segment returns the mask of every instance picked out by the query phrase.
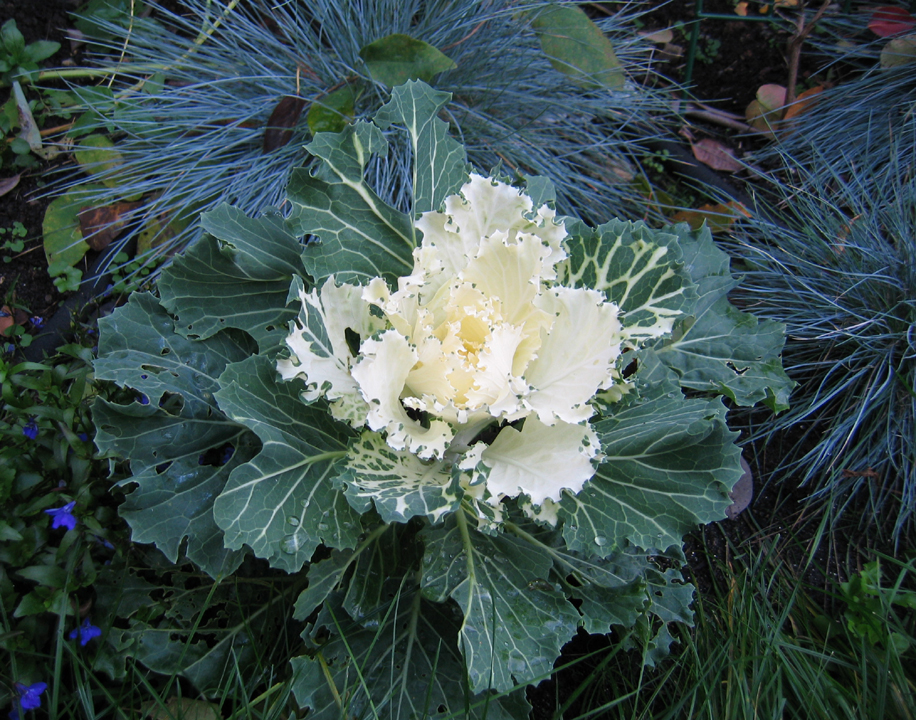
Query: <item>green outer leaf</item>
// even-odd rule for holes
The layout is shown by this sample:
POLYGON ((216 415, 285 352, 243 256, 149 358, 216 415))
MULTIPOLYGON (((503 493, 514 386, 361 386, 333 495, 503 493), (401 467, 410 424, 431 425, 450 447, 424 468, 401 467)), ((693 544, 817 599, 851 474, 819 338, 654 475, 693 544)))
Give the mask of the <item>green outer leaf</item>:
POLYGON ((218 378, 229 363, 236 362, 251 355, 255 348, 246 336, 235 333, 224 333, 211 337, 205 342, 189 340, 175 333, 175 322, 153 295, 146 293, 133 293, 128 304, 100 322, 99 357, 94 363, 96 377, 136 389, 149 397, 150 407, 157 407, 165 392, 181 396, 185 406, 197 413, 207 413, 216 407, 212 396, 220 387, 218 378))
POLYGON ((353 548, 360 532, 359 516, 332 485, 332 479, 339 471, 350 433, 347 427, 333 422, 324 404, 307 405, 297 396, 300 383, 279 381, 274 362, 263 356, 253 356, 229 366, 220 378, 221 389, 216 394, 221 409, 234 420, 252 429, 263 442, 263 450, 248 463, 234 470, 225 489, 213 504, 216 522, 226 533, 226 547, 239 548, 246 544, 260 557, 268 559, 273 566, 292 572, 298 571, 321 542, 332 548, 353 548))
POLYGON ((742 474, 739 449, 732 443, 737 433, 729 432, 724 418, 725 409, 720 400, 685 399, 676 392, 619 409, 612 418, 599 421, 593 427, 601 439, 605 460, 578 495, 563 493, 559 515, 565 521, 563 532, 569 549, 596 555, 607 555, 624 539, 640 547, 666 548, 680 544, 683 536, 698 524, 724 518, 724 509, 730 504, 727 493, 742 474))
POLYGON ((258 449, 257 439, 246 429, 229 422, 218 412, 209 417, 176 417, 161 410, 140 405, 120 406, 97 399, 93 407, 93 417, 97 428, 96 443, 101 451, 116 453, 131 460, 132 477, 123 482, 137 485, 119 509, 119 514, 131 525, 133 542, 152 543, 173 563, 178 561, 184 539, 188 537, 187 557, 212 577, 225 577, 238 567, 245 553, 225 550, 222 532, 213 519, 213 500, 223 489, 231 471, 254 456, 258 449), (199 461, 210 451, 215 451, 228 444, 236 449, 228 463, 221 466, 201 465, 199 461))
POLYGON ((624 87, 625 75, 611 43, 597 25, 589 19, 581 8, 565 5, 552 4, 531 12, 536 13, 531 24, 538 36, 542 50, 554 68, 563 73, 574 78, 588 88, 604 87, 613 90, 619 90, 624 87))
POLYGON ((615 552, 607 558, 590 557, 570 551, 564 547, 557 547, 555 553, 565 562, 556 568, 557 582, 566 583, 566 578, 573 570, 577 581, 576 585, 566 587, 567 595, 582 601, 579 609, 583 617, 582 624, 588 633, 608 633, 614 624, 629 628, 633 626, 648 604, 646 573, 651 566, 645 553, 639 554, 632 549, 615 552))
POLYGON ((178 331, 187 337, 205 339, 228 327, 244 330, 254 338, 262 352, 282 346, 287 334, 287 326, 297 311, 285 307, 290 283, 294 274, 303 272, 300 258, 301 246, 285 227, 283 219, 275 214, 254 219, 227 205, 222 206, 203 216, 204 227, 215 237, 204 237, 165 269, 159 282, 162 304, 179 318, 178 331))
POLYGON ((368 44, 360 49, 359 55, 365 62, 372 79, 391 88, 412 80, 432 81, 433 77, 439 73, 456 68, 455 63, 436 48, 428 43, 403 34, 392 34, 368 44))
POLYGON ((351 442, 347 459, 337 482, 346 484, 346 497, 359 513, 365 513, 373 504, 384 522, 407 522, 411 517, 423 516, 433 523, 438 522, 444 514, 456 510, 462 497, 457 478, 452 476, 450 463, 421 461, 412 453, 393 450, 379 433, 366 430, 358 439, 351 442))
POLYGON ((329 629, 332 638, 321 645, 314 659, 305 656, 292 659, 293 691, 300 706, 311 708, 308 716, 317 720, 338 720, 342 717, 380 717, 395 720, 456 717, 495 720, 516 720, 527 717, 530 708, 525 701, 524 688, 500 698, 493 694, 468 697, 466 677, 457 647, 458 627, 462 619, 452 603, 440 604, 426 601, 406 580, 402 583, 395 578, 388 581, 381 590, 386 602, 378 607, 372 624, 359 623, 347 617, 341 593, 335 593, 328 599, 312 631, 313 636, 320 630, 329 629), (338 697, 345 706, 337 705, 338 697))
POLYGON ((412 210, 415 217, 425 212, 439 211, 445 198, 458 192, 462 185, 468 181, 468 166, 464 147, 448 135, 448 124, 436 117, 451 99, 451 94, 434 90, 421 82, 409 82, 392 90, 391 100, 379 110, 375 117, 375 122, 381 129, 386 129, 392 124, 404 124, 410 135, 413 158, 413 190, 414 198, 412 210))
POLYGON ((423 595, 438 602, 450 597, 458 603, 465 617, 460 632, 460 642, 472 691, 477 692, 491 688, 504 691, 549 675, 562 646, 575 632, 578 615, 562 593, 547 582, 553 562, 546 550, 509 535, 488 536, 468 527, 462 510, 448 517, 443 524, 426 528, 421 534, 426 546, 423 562, 423 595))
POLYGON ((301 257, 308 272, 319 285, 331 274, 335 274, 338 282, 359 283, 378 276, 385 277, 394 283, 400 275, 409 274, 413 266, 412 252, 416 244, 415 230, 410 218, 384 203, 363 179, 363 172, 371 154, 387 152, 387 142, 379 129, 368 122, 359 122, 338 133, 319 133, 305 149, 323 161, 312 176, 306 169, 294 170, 287 190, 293 209, 289 219, 290 227, 298 236, 316 236, 322 242, 307 244, 301 257))
POLYGON ((705 226, 693 234, 686 224, 666 228, 678 234, 687 266, 698 289, 698 301, 692 316, 676 324, 672 338, 660 341, 656 348, 659 358, 677 374, 681 387, 708 392, 723 393, 739 405, 749 406, 761 401, 776 412, 787 409, 789 393, 795 384, 785 373, 781 365, 780 354, 785 341, 785 325, 771 321, 759 322, 754 315, 740 311, 727 300, 727 292, 737 284, 730 274, 728 256, 716 248, 710 232, 705 226))
POLYGON ((98 430, 95 441, 101 450, 130 458, 133 475, 129 481, 139 485, 122 508, 138 542, 153 542, 171 561, 176 562, 183 539, 188 536, 187 556, 214 577, 232 571, 241 560, 241 553, 224 550, 222 535, 212 516, 213 499, 222 489, 232 468, 253 456, 257 440, 244 428, 227 420, 219 410, 214 399, 218 378, 228 363, 249 356, 254 349, 247 337, 223 333, 201 342, 190 341, 174 333, 174 322, 151 294, 134 293, 128 304, 100 321, 100 354, 94 365, 96 379, 109 380, 147 395, 150 404, 115 405, 98 398, 92 414, 98 430), (200 465, 199 460, 209 451, 217 451, 228 443, 237 450, 227 465, 200 465))
POLYGON ((617 219, 593 229, 578 220, 567 221, 566 226, 570 235, 565 241, 569 254, 564 284, 587 287, 604 292, 608 299, 620 306, 624 328, 635 339, 657 336, 669 330, 675 319, 693 310, 697 296, 696 289, 684 264, 677 236, 652 230, 640 222, 632 223, 617 219))

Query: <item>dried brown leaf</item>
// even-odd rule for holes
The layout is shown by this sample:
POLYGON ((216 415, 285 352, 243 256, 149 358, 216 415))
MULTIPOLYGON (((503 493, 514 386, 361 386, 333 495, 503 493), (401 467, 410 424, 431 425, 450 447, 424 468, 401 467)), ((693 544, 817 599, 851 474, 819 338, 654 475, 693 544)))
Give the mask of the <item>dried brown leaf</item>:
POLYGON ((306 103, 304 99, 293 96, 285 96, 276 105, 269 118, 265 129, 263 141, 263 152, 267 153, 284 146, 291 141, 294 129, 302 113, 306 103))
POLYGON ((79 214, 80 231, 85 241, 92 250, 99 251, 105 249, 117 236, 121 232, 130 212, 141 204, 133 202, 119 202, 104 206, 82 209, 79 214))
POLYGON ((696 209, 690 210, 682 210, 676 213, 671 219, 673 223, 685 222, 694 230, 700 229, 705 222, 712 233, 724 232, 731 227, 741 214, 750 218, 750 214, 742 204, 734 201, 723 204, 705 204, 696 209))
POLYGON ((17 186, 20 180, 21 174, 18 174, 7 178, 0 179, 0 196, 7 194, 17 186))
POLYGON ((817 86, 807 90, 799 95, 794 103, 786 108, 784 116, 784 120, 789 120, 811 109, 817 102, 816 96, 823 92, 824 86, 817 86))
POLYGON ((716 170, 728 172, 739 172, 743 166, 736 158, 732 149, 715 140, 709 139, 704 139, 691 146, 694 157, 700 162, 716 170))

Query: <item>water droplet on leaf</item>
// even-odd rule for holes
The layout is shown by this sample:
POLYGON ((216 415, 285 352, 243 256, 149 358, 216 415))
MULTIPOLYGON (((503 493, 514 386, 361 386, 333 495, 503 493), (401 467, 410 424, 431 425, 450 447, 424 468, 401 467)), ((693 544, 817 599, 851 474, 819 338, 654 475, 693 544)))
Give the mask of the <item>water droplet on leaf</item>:
POLYGON ((596 545, 601 546, 605 546, 607 543, 607 539, 603 536, 598 536, 594 537, 594 541, 596 545))
POLYGON ((300 548, 300 536, 297 534, 292 534, 284 537, 281 542, 281 551, 287 554, 294 554, 298 552, 300 548))

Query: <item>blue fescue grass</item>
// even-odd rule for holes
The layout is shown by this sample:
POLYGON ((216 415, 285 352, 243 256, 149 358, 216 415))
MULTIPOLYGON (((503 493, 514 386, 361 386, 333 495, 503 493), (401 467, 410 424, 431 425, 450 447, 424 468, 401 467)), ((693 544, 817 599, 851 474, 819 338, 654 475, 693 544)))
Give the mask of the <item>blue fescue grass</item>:
MULTIPOLYGON (((388 98, 387 88, 371 82, 358 52, 365 44, 393 33, 405 33, 434 45, 455 61, 457 67, 434 78, 434 86, 455 95, 447 110, 453 133, 467 146, 470 162, 483 171, 501 163, 504 171, 546 175, 557 183, 559 212, 601 219, 613 213, 645 215, 645 203, 634 179, 643 176, 638 164, 648 138, 660 132, 657 119, 670 114, 665 96, 627 82, 623 91, 586 91, 550 65, 515 1, 376 0, 372 2, 321 0, 277 3, 267 0, 233 3, 186 0, 188 12, 178 15, 155 5, 151 18, 134 17, 128 28, 106 27, 118 36, 97 62, 115 76, 113 104, 80 92, 86 104, 99 110, 96 130, 112 133, 122 160, 116 167, 95 173, 94 181, 109 179, 115 187, 94 190, 92 203, 100 205, 143 195, 122 246, 159 220, 153 255, 168 256, 192 243, 200 234, 197 216, 220 202, 230 202, 251 215, 282 202, 290 169, 310 162, 302 146, 310 140, 306 123, 307 108, 347 79, 361 78, 366 87, 356 106, 356 118, 370 117, 388 98), (278 101, 289 94, 307 101, 291 142, 271 152, 262 153, 263 128, 278 101), (189 227, 162 228, 177 219, 189 227)), ((404 147, 394 146, 387 159, 374 162, 368 172, 383 197, 402 209, 406 206, 410 159, 404 147)), ((627 25, 628 16, 621 13, 599 21, 630 76, 648 74, 649 50, 627 25)), ((62 190, 87 184, 85 177, 62 184, 62 190)))
POLYGON ((767 449, 784 453, 776 473, 798 473, 815 495, 834 502, 834 510, 841 513, 856 496, 867 503, 862 523, 887 529, 897 541, 912 528, 916 506, 916 268, 916 167, 911 159, 915 126, 881 149, 883 164, 875 148, 857 160, 857 137, 845 135, 848 149, 845 159, 817 152, 810 164, 802 166, 795 157, 783 156, 785 176, 792 179, 792 186, 780 185, 781 201, 769 212, 761 209, 726 241, 730 253, 745 263, 744 276, 734 298, 759 316, 788 324, 783 363, 791 377, 799 383, 791 398, 792 409, 753 428, 753 437, 781 443, 767 449), (858 165, 867 161, 867 169, 860 173, 858 165))
POLYGON ((810 588, 802 581, 805 567, 793 568, 783 553, 792 537, 758 542, 732 549, 733 555, 717 569, 722 577, 716 588, 695 601, 696 626, 679 628, 677 650, 655 670, 635 672, 625 656, 611 657, 611 662, 586 678, 580 688, 585 702, 563 717, 581 719, 595 717, 635 720, 713 720, 808 719, 839 720, 912 720, 916 692, 916 675, 912 658, 916 633, 913 614, 891 602, 905 577, 912 582, 914 564, 884 558, 884 590, 874 601, 876 620, 910 646, 905 649, 890 642, 870 643, 847 624, 842 612, 842 590, 829 580, 825 588, 810 588))

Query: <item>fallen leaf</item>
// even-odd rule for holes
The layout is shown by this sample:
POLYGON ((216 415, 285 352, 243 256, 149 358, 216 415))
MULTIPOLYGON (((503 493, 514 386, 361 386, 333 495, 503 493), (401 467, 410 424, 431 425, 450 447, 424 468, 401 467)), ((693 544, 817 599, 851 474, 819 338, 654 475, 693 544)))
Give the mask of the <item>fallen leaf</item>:
POLYGON ((0 310, 0 335, 6 335, 7 330, 15 324, 12 317, 12 313, 9 307, 4 305, 0 310))
POLYGON ((748 507, 753 497, 754 492, 753 475, 749 465, 742 455, 739 460, 743 471, 742 475, 729 493, 729 497, 733 502, 725 511, 728 518, 733 520, 744 510, 748 507))
POLYGON ((641 36, 646 40, 657 44, 664 45, 671 43, 674 36, 673 31, 669 28, 651 31, 642 31, 638 33, 641 36))
POLYGON ((18 174, 11 177, 0 179, 0 196, 7 194, 17 186, 20 180, 21 174, 18 174))
POLYGON ((123 162, 123 157, 115 148, 115 143, 105 136, 98 134, 93 134, 80 139, 79 145, 74 148, 73 153, 74 158, 88 176, 93 176, 109 188, 117 188, 123 185, 123 180, 112 174, 123 162))
POLYGON ((735 14, 745 18, 748 14, 749 8, 749 3, 744 1, 737 3, 734 9, 735 14))
POLYGON ((704 139, 691 146, 694 157, 700 162, 716 170, 730 172, 738 172, 744 167, 736 158, 732 149, 715 140, 709 139, 704 139))
POLYGON ((275 107, 268 120, 263 139, 263 152, 267 153, 287 145, 292 139, 293 131, 307 102, 302 98, 291 96, 284 96, 275 107))
POLYGON ((911 34, 905 36, 892 39, 881 51, 880 56, 880 63, 881 67, 886 69, 900 66, 912 63, 916 60, 916 34, 911 34))
POLYGON ((705 222, 711 233, 723 232, 729 229, 741 214, 750 218, 750 214, 742 204, 734 201, 723 204, 705 204, 696 209, 690 210, 682 210, 676 213, 671 219, 673 223, 686 222, 694 230, 700 229, 705 222))
POLYGON ((822 86, 817 86, 807 90, 799 95, 794 103, 786 108, 783 120, 787 121, 797 116, 810 110, 817 102, 816 98, 825 88, 822 86))
POLYGON ((770 111, 784 106, 787 91, 785 87, 777 84, 764 84, 757 90, 756 98, 767 111, 770 111))
POLYGON ((118 235, 129 218, 129 213, 141 204, 134 202, 119 202, 104 206, 81 209, 78 215, 81 235, 92 250, 100 251, 106 248, 118 235))
POLYGON ((625 73, 616 55, 611 41, 580 7, 565 5, 550 4, 533 12, 532 27, 537 35, 542 51, 554 68, 590 88, 604 87, 613 90, 623 89, 625 82, 625 73))
POLYGON ((868 27, 871 31, 880 37, 890 37, 911 32, 916 28, 916 18, 902 7, 884 6, 876 9, 869 20, 868 27))
POLYGON ((786 94, 786 88, 782 86, 773 84, 765 84, 758 89, 756 99, 749 104, 746 110, 746 119, 750 125, 770 139, 775 139, 774 127, 781 120, 786 94))

